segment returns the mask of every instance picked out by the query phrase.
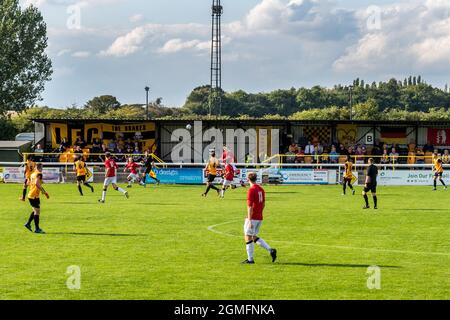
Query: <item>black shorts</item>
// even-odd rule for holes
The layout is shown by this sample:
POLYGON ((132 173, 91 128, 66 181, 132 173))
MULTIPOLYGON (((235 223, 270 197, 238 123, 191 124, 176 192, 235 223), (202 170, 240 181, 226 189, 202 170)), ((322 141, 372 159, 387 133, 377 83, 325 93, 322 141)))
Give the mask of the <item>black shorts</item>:
POLYGON ((369 184, 364 188, 364 192, 366 193, 370 191, 372 193, 376 193, 377 191, 377 185, 375 184, 376 185, 370 184, 369 184))
POLYGON ((29 198, 29 202, 32 207, 38 209, 40 208, 40 198, 32 199, 29 198))
POLYGON ((86 176, 84 175, 80 175, 82 176, 77 176, 77 181, 80 182, 85 182, 86 180, 86 176))
POLYGON ((151 174, 149 173, 152 171, 152 167, 148 168, 146 168, 145 175, 151 174))
POLYGON ((353 178, 345 178, 344 177, 343 182, 351 183, 352 179, 353 178))
POLYGON ((440 177, 441 179, 443 175, 442 171, 441 173, 436 172, 435 175, 435 177, 440 177))
POLYGON ((210 183, 214 182, 215 178, 216 180, 216 175, 209 174, 208 177, 208 182, 210 183))

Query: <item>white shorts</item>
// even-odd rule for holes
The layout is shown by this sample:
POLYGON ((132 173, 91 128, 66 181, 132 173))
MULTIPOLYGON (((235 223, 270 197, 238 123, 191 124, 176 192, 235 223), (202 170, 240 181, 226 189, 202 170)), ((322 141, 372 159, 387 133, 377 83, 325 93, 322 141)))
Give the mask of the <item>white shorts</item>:
POLYGON ((139 179, 140 179, 138 174, 135 174, 131 173, 127 178, 128 180, 132 180, 139 181, 139 179))
POLYGON ((247 219, 245 219, 244 228, 244 234, 247 236, 258 236, 262 223, 262 221, 260 220, 251 220, 252 228, 250 228, 250 221, 247 219))
POLYGON ((223 185, 224 187, 231 186, 232 186, 234 181, 224 180, 223 185))
POLYGON ((109 177, 105 178, 104 182, 104 186, 106 187, 112 184, 117 184, 117 178, 116 176, 114 177, 109 177))

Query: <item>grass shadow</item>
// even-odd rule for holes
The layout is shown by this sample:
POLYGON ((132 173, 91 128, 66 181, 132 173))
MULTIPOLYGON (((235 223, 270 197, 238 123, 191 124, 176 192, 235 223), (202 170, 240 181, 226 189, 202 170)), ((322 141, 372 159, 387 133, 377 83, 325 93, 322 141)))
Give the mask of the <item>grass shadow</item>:
MULTIPOLYGON (((276 265, 295 266, 316 267, 326 267, 347 268, 368 268, 372 266, 373 265, 361 264, 337 264, 317 263, 312 263, 292 262, 277 262, 276 265)), ((377 267, 384 268, 401 268, 403 267, 395 266, 386 266, 380 265, 377 267)))
POLYGON ((109 233, 111 234, 105 233, 91 233, 73 232, 56 232, 52 233, 46 233, 49 235, 63 235, 82 236, 94 236, 113 237, 144 237, 148 235, 144 234, 121 234, 109 233))

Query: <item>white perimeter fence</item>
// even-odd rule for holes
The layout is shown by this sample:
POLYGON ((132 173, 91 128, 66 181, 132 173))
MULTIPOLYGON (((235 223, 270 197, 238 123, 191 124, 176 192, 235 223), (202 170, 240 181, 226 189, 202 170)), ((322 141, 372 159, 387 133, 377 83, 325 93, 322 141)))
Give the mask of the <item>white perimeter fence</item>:
MULTIPOLYGON (((249 172, 257 172, 259 183, 283 185, 335 185, 341 183, 344 168, 343 164, 262 164, 254 163, 252 164, 234 164, 239 169, 236 178, 236 182, 246 179, 249 172)), ((379 172, 378 185, 405 186, 432 186, 434 174, 432 165, 428 164, 378 164, 379 172)), ((207 174, 204 169, 205 164, 169 163, 159 163, 155 172, 162 184, 178 184, 197 185, 205 183, 207 174)), ((76 181, 72 163, 60 163, 50 162, 44 164, 44 182, 49 183, 72 183, 76 181)), ((15 162, 0 162, 0 181, 6 183, 23 183, 24 177, 24 164, 15 162)), ((90 181, 97 183, 103 182, 104 176, 104 163, 87 163, 90 174, 88 174, 90 181)), ((368 164, 354 164, 354 174, 357 179, 356 185, 364 182, 365 170, 368 164)), ((121 183, 125 182, 129 172, 124 172, 125 163, 119 163, 118 178, 121 183)), ((443 179, 450 184, 450 170, 444 172, 443 179)), ((222 170, 219 168, 216 183, 220 183, 222 170)), ((148 183, 155 183, 153 179, 147 178, 148 183)), ((444 169, 449 169, 450 165, 444 165, 444 169)), ((145 169, 141 168, 141 173, 145 169)))

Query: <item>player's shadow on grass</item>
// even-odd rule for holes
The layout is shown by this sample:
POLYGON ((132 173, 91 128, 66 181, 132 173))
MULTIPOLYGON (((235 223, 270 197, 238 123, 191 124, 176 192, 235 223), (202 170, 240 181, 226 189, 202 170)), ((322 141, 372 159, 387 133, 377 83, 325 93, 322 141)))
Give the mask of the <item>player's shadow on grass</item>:
POLYGON ((447 209, 435 209, 425 208, 427 209, 423 208, 413 208, 409 209, 396 209, 394 210, 403 211, 442 211, 444 212, 449 210, 447 209))
MULTIPOLYGON (((326 267, 347 268, 366 268, 366 269, 372 266, 373 265, 361 264, 337 264, 317 263, 312 263, 292 262, 279 262, 275 263, 278 265, 291 266, 295 266, 316 267, 326 267)), ((401 268, 403 267, 395 266, 386 266, 380 265, 377 267, 384 268, 401 268)))
POLYGON ((82 236, 93 236, 112 237, 144 237, 148 235, 144 234, 129 234, 103 233, 96 233, 70 232, 56 232, 52 233, 48 233, 48 235, 63 235, 82 236))

